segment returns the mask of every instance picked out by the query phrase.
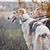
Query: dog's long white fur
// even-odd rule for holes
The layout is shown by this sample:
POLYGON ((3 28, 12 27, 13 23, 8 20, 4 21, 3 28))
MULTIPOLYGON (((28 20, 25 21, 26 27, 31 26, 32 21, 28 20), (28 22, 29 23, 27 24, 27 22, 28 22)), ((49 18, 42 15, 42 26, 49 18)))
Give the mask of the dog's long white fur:
POLYGON ((41 35, 45 33, 47 33, 47 35, 50 35, 50 32, 48 28, 44 25, 41 25, 37 27, 35 33, 36 33, 34 42, 34 46, 33 50, 43 50, 42 46, 38 41, 38 36, 40 39, 39 35, 41 35))

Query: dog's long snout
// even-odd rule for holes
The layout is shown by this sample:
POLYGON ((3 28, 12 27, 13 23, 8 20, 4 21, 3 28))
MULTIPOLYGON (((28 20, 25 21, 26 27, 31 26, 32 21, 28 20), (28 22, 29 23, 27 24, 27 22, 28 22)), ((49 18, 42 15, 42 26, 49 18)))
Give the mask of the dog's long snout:
POLYGON ((46 38, 47 34, 46 33, 38 36, 41 36, 39 37, 46 38))

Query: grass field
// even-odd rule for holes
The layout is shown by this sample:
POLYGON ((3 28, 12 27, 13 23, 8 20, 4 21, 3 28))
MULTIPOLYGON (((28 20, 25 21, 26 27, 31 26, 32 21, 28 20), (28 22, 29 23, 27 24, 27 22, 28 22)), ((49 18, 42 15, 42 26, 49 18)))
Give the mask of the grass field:
POLYGON ((28 48, 27 48, 25 40, 24 40, 22 31, 20 26, 17 21, 13 24, 9 22, 4 19, 5 16, 10 16, 12 12, 7 11, 9 12, 4 11, 6 12, 1 12, 0 10, 0 50, 28 50, 28 48))

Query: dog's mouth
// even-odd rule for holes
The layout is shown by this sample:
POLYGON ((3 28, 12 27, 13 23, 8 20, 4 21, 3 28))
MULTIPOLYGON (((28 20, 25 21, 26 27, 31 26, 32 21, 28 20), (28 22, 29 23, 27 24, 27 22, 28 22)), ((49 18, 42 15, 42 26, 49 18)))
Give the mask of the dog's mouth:
POLYGON ((47 33, 40 35, 39 36, 39 37, 46 38, 47 37, 47 33))

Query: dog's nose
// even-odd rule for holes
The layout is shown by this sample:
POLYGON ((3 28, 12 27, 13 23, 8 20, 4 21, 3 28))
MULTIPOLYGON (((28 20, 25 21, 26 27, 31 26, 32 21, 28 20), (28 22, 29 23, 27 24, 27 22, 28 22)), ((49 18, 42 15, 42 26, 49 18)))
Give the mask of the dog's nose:
POLYGON ((47 34, 46 33, 41 35, 43 37, 41 38, 46 38, 47 34))

